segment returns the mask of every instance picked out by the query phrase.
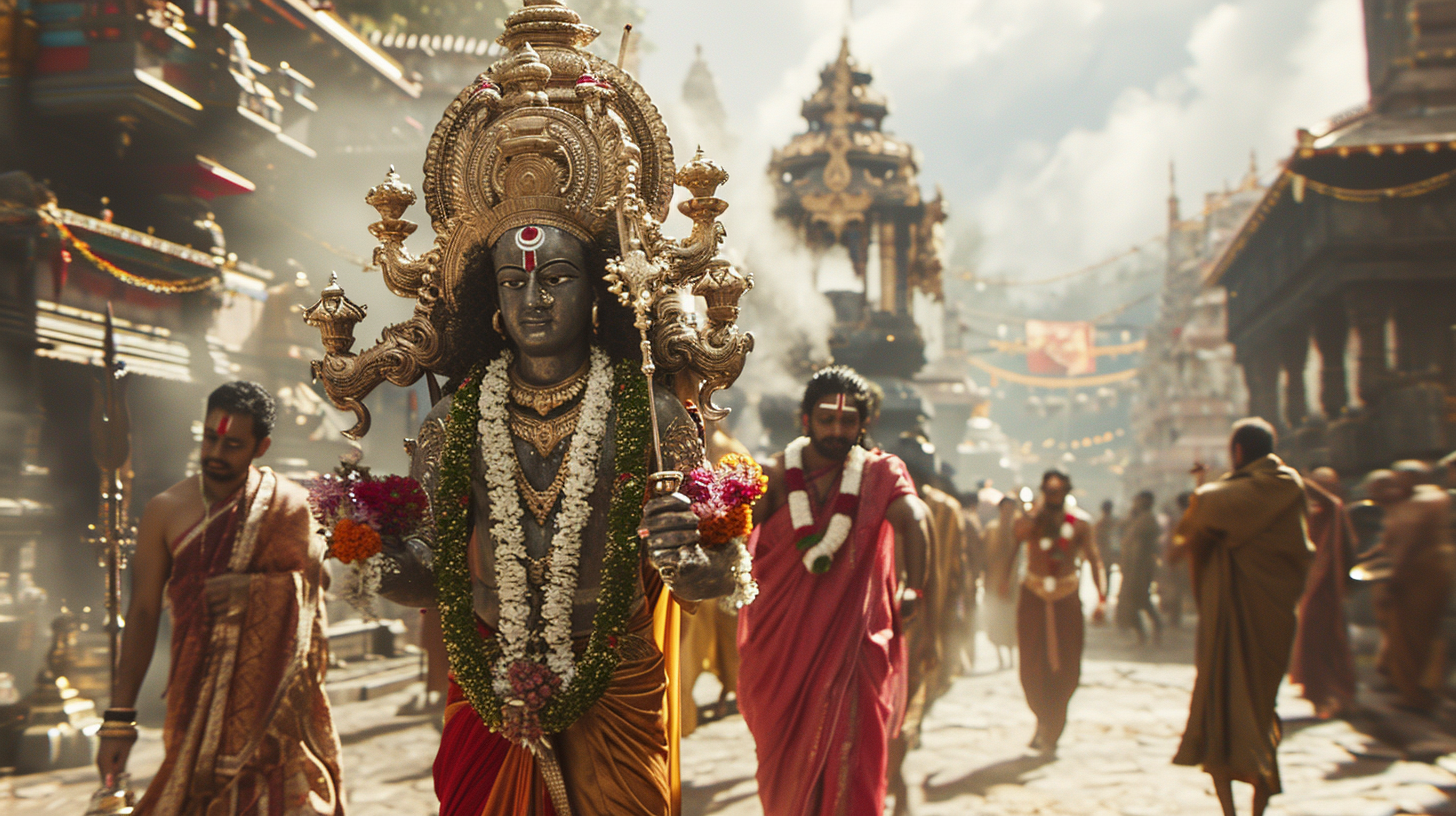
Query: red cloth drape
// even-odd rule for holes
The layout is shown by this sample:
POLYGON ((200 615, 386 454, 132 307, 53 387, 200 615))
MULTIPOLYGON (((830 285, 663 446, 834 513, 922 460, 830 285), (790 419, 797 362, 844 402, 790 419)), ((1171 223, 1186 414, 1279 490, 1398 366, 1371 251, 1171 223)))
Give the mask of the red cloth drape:
MULTIPOLYGON (((740 665, 738 703, 757 745, 759 794, 766 816, 812 816, 835 813, 856 816, 881 816, 886 792, 886 768, 889 736, 898 729, 905 708, 906 652, 895 594, 897 583, 893 531, 884 518, 890 502, 916 491, 902 461, 877 452, 866 462, 853 530, 827 574, 811 575, 795 545, 789 510, 786 505, 754 531, 749 543, 761 595, 739 614, 740 665)), ((816 512, 817 529, 823 530, 836 501, 832 494, 816 512)))
MULTIPOLYGON (((446 712, 440 747, 433 768, 435 790, 440 803, 440 816, 481 816, 511 753, 525 751, 486 727, 452 677, 449 683, 446 712)), ((554 816, 548 797, 541 795, 533 803, 543 816, 554 816)), ((538 782, 531 787, 545 787, 538 782)))

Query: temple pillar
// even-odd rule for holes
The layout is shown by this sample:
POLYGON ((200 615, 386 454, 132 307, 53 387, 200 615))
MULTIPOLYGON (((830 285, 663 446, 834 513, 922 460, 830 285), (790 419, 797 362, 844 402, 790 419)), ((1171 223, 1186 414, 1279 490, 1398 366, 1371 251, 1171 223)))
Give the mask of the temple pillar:
POLYGON ((897 298, 900 273, 897 257, 896 227, 893 221, 881 220, 877 223, 880 258, 880 281, 881 297, 880 310, 892 313, 899 311, 897 298))
POLYGON ((1278 342, 1279 363, 1285 377, 1284 417, 1288 428, 1296 429, 1302 426, 1308 415, 1308 401, 1304 376, 1308 358, 1309 334, 1303 324, 1297 324, 1286 329, 1281 335, 1278 342))
POLYGON ((1313 329, 1314 339, 1321 358, 1320 381, 1320 404, 1326 418, 1332 420, 1341 416, 1349 403, 1349 398, 1345 360, 1349 337, 1349 321, 1346 312, 1339 308, 1323 308, 1317 311, 1313 329))
POLYGON ((1382 298, 1367 291, 1356 290, 1347 294, 1347 302, 1351 321, 1360 342, 1357 378, 1357 391, 1362 401, 1369 405, 1375 402, 1388 381, 1390 373, 1387 362, 1386 328, 1389 315, 1389 304, 1382 298))
POLYGON ((1272 423, 1278 423, 1278 382, 1280 363, 1278 356, 1265 343, 1252 347, 1242 347, 1238 349, 1249 398, 1248 415, 1260 417, 1272 423))
POLYGON ((1432 298, 1429 289, 1423 287, 1419 290, 1406 289, 1399 294, 1392 308, 1392 316, 1395 328, 1397 367, 1399 371, 1419 374, 1433 373, 1439 369, 1441 353, 1447 329, 1442 324, 1438 298, 1432 298))

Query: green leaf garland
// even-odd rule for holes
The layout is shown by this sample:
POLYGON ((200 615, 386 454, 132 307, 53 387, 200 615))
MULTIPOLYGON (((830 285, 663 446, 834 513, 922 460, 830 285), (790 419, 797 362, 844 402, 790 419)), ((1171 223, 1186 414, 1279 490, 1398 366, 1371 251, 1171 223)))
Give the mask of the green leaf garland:
MULTIPOLYGON (((625 633, 636 590, 641 559, 636 533, 647 483, 647 456, 651 433, 646 380, 636 365, 626 360, 615 363, 613 395, 616 410, 614 474, 608 517, 608 539, 598 604, 588 645, 578 659, 574 681, 552 696, 538 714, 544 733, 560 733, 581 717, 604 693, 619 662, 618 641, 625 633)), ((471 482, 479 413, 480 382, 484 366, 478 364, 455 394, 446 429, 446 444, 441 463, 434 505, 436 513, 435 576, 444 637, 451 670, 471 706, 492 731, 502 730, 502 702, 493 690, 492 677, 501 652, 494 638, 485 639, 477 628, 467 550, 471 531, 471 482)))

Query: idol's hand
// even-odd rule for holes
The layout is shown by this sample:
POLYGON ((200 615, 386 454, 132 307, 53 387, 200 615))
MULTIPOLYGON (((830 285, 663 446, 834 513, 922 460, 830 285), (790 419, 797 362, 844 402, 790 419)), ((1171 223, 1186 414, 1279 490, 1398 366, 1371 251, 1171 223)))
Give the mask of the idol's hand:
POLYGON ((699 540, 697 515, 692 512, 690 499, 680 493, 672 493, 653 498, 645 506, 638 533, 645 542, 649 558, 669 582, 676 576, 676 555, 679 550, 696 546, 699 540), (674 574, 669 576, 669 567, 674 574))
POLYGON ((646 541, 648 558, 658 571, 667 587, 681 600, 697 602, 730 595, 735 587, 733 565, 737 563, 738 553, 735 547, 719 547, 705 550, 699 543, 698 520, 685 496, 675 493, 651 499, 645 507, 639 534, 646 541))

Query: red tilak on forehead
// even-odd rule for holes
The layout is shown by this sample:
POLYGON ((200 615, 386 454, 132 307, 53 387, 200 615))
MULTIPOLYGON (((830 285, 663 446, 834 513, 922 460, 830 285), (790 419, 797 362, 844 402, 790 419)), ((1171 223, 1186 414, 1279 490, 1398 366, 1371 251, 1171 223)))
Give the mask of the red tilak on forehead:
POLYGON ((232 423, 232 419, 231 415, 225 413, 220 419, 217 425, 216 430, 219 436, 225 436, 230 428, 232 423))
POLYGON ((544 242, 545 237, 543 229, 533 226, 528 226, 519 230, 515 237, 515 244, 523 253, 523 268, 528 273, 534 271, 537 261, 536 251, 544 242))

